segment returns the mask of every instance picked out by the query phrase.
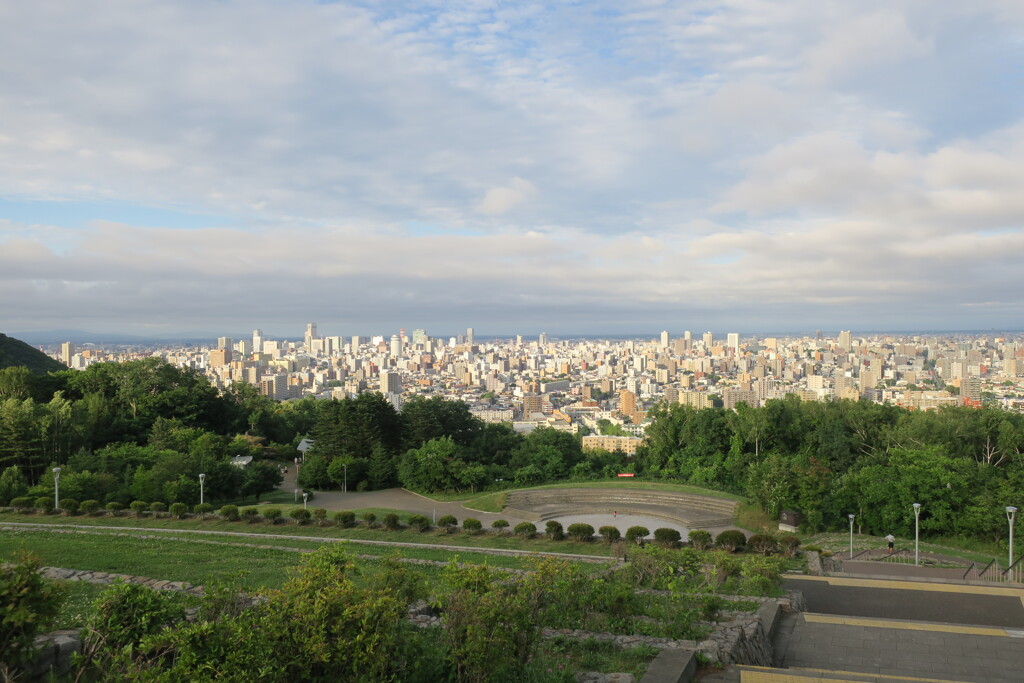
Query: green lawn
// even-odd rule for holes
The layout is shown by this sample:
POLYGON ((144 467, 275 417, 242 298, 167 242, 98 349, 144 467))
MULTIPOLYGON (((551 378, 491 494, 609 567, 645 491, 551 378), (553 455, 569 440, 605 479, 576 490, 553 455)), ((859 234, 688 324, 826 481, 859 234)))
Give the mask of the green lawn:
POLYGON ((0 513, 0 522, 21 522, 41 524, 70 524, 88 526, 112 526, 167 530, 192 529, 260 534, 283 534, 297 536, 315 536, 341 540, 352 539, 428 544, 440 544, 472 548, 493 548, 589 555, 611 557, 610 545, 600 542, 551 541, 542 535, 529 540, 508 534, 500 535, 485 533, 475 535, 464 532, 449 534, 432 530, 422 533, 410 528, 389 531, 380 527, 368 528, 363 524, 348 529, 333 525, 321 527, 314 524, 299 526, 289 519, 278 524, 231 522, 210 517, 203 520, 192 518, 185 519, 124 516, 113 517, 103 516, 24 515, 15 513, 0 513))
MULTIPOLYGON (((920 542, 920 551, 987 564, 994 558, 999 558, 1003 564, 1006 560, 1005 553, 993 543, 985 543, 976 539, 966 539, 944 537, 920 542)), ((803 545, 815 545, 837 554, 849 552, 850 537, 848 533, 829 532, 802 538, 803 545)), ((884 537, 855 533, 853 537, 854 552, 871 549, 882 549, 887 546, 884 537)), ((914 538, 906 539, 899 538, 896 543, 897 549, 914 549, 914 538)))

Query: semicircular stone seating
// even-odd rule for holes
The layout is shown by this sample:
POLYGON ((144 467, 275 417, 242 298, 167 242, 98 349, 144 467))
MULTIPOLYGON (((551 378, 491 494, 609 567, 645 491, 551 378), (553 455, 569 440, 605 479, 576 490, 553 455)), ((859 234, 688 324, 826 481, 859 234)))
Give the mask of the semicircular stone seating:
POLYGON ((533 521, 542 521, 574 514, 608 514, 614 512, 625 515, 642 515, 660 518, 675 522, 689 529, 733 526, 737 503, 731 500, 678 492, 647 490, 582 489, 548 489, 513 491, 507 495, 504 512, 533 521))

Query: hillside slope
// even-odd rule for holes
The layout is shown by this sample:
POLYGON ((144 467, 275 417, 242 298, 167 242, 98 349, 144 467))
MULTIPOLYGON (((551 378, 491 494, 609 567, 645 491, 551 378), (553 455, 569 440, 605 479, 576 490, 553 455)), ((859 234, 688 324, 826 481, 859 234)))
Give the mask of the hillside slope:
POLYGON ((33 373, 42 374, 54 371, 66 370, 66 366, 25 343, 19 340, 0 333, 0 368, 15 366, 27 366, 33 373))

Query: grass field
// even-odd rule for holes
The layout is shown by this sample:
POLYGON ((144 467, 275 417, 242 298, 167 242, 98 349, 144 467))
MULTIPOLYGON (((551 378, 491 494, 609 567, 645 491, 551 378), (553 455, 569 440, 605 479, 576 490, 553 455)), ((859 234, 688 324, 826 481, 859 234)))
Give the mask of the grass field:
POLYGON ((364 525, 348 528, 333 525, 321 527, 313 524, 299 526, 290 520, 278 524, 231 522, 210 517, 204 520, 194 518, 186 519, 121 516, 117 517, 103 516, 24 515, 15 513, 0 513, 0 522, 26 522, 42 524, 69 524, 91 526, 137 527, 158 530, 195 529, 260 534, 284 534, 296 536, 315 536, 341 540, 352 539, 428 544, 440 544, 464 547, 468 549, 479 548, 518 549, 533 551, 553 552, 611 557, 609 545, 597 541, 588 543, 569 541, 552 541, 542 536, 525 539, 506 534, 500 535, 485 533, 474 535, 464 532, 449 534, 432 530, 423 533, 409 528, 393 531, 380 528, 368 528, 364 525))

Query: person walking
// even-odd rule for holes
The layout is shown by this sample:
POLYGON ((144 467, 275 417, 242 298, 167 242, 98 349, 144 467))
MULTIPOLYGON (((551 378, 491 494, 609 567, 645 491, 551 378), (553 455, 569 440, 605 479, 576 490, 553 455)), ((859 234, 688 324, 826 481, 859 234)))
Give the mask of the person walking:
POLYGON ((888 545, 888 554, 893 554, 894 550, 895 538, 890 532, 885 538, 888 545))

